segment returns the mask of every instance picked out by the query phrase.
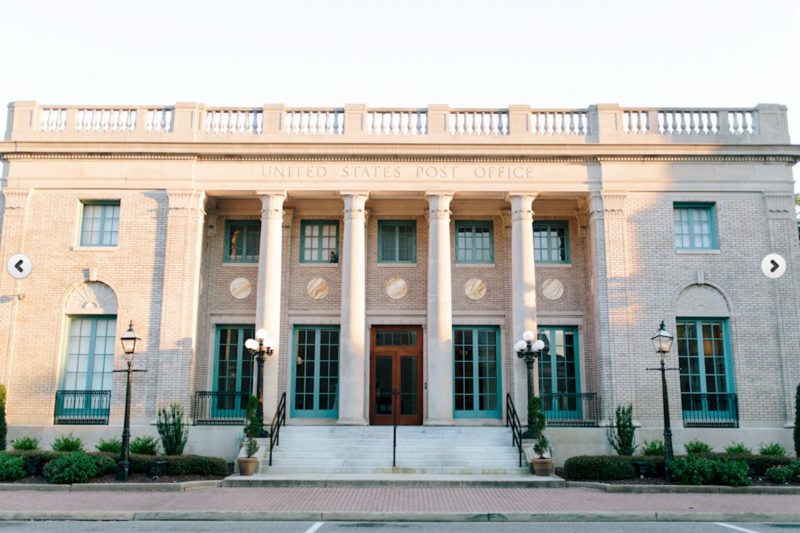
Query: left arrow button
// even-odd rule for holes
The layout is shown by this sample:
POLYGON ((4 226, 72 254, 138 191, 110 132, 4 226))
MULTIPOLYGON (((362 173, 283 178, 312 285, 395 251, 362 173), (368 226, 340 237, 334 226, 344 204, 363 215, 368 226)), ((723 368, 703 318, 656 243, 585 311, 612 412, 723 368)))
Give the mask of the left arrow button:
POLYGON ((24 279, 32 272, 32 262, 29 257, 23 254, 15 254, 7 261, 7 272, 13 277, 17 279, 24 279))

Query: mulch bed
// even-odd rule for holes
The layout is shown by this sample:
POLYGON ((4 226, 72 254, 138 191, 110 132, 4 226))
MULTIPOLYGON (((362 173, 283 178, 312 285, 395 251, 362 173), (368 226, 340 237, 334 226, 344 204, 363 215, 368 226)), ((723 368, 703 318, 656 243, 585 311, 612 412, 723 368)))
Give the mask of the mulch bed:
MULTIPOLYGON (((195 481, 218 480, 223 480, 219 476, 209 475, 194 475, 174 476, 154 477, 139 473, 131 473, 127 483, 178 483, 195 481)), ((92 478, 85 484, 92 484, 125 483, 116 480, 116 473, 103 476, 92 478)), ((47 480, 42 476, 37 475, 33 476, 28 476, 16 481, 5 483, 26 484, 48 484, 47 480)))
MULTIPOLYGON (((662 485, 666 484, 663 478, 643 477, 630 479, 618 480, 596 481, 599 483, 603 483, 611 485, 645 485, 649 486, 662 485)), ((787 485, 777 484, 764 477, 756 476, 751 478, 753 487, 774 487, 783 486, 800 487, 800 483, 791 483, 787 485)), ((566 475, 563 467, 558 467, 554 470, 556 475, 568 481, 571 481, 566 475)))

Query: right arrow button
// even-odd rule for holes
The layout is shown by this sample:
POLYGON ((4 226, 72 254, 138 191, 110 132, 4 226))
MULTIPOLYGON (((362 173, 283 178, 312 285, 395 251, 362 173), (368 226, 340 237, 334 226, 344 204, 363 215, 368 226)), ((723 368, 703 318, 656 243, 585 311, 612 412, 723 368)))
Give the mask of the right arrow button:
POLYGON ((776 279, 781 277, 786 272, 787 264, 784 258, 778 254, 769 254, 762 260, 761 267, 763 274, 770 279, 776 279))

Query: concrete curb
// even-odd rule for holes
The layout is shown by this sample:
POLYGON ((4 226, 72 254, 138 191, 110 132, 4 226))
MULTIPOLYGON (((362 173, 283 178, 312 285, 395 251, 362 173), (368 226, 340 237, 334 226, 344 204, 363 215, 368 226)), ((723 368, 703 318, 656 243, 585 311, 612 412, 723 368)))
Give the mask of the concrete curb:
POLYGON ((609 493, 650 494, 656 493, 693 494, 738 494, 761 495, 769 494, 788 495, 800 495, 800 487, 785 486, 761 487, 702 486, 682 485, 618 485, 602 483, 566 481, 567 488, 581 488, 598 490, 609 493))
POLYGON ((788 522, 800 522, 800 512, 790 513, 726 512, 715 513, 665 512, 584 512, 502 513, 418 512, 401 513, 395 512, 330 511, 324 512, 298 511, 294 512, 269 511, 186 511, 0 511, 0 521, 61 520, 88 521, 306 521, 357 522, 678 522, 788 522))
POLYGON ((107 483, 92 483, 65 485, 37 484, 0 484, 0 491, 41 491, 84 492, 180 492, 205 488, 213 488, 222 486, 222 480, 206 480, 178 483, 127 483, 123 484, 107 483))
POLYGON ((333 488, 357 488, 380 487, 405 488, 560 488, 566 488, 567 484, 564 480, 552 481, 537 481, 533 479, 518 481, 488 480, 434 480, 412 479, 384 480, 361 479, 351 480, 329 479, 318 480, 300 479, 232 479, 228 478, 221 483, 221 487, 236 488, 294 487, 333 488))

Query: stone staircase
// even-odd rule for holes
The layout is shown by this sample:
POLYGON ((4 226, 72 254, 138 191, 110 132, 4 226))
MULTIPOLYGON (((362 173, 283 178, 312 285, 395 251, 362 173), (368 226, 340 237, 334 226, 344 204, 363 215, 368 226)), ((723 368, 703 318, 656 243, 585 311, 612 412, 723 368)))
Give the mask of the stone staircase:
POLYGON ((392 468, 392 426, 285 426, 281 429, 280 444, 273 450, 273 467, 268 466, 268 461, 262 461, 261 473, 272 475, 305 474, 381 474, 396 473, 419 474, 528 474, 527 468, 519 468, 519 453, 512 445, 511 430, 504 427, 445 427, 403 426, 397 428, 397 468, 392 468))

